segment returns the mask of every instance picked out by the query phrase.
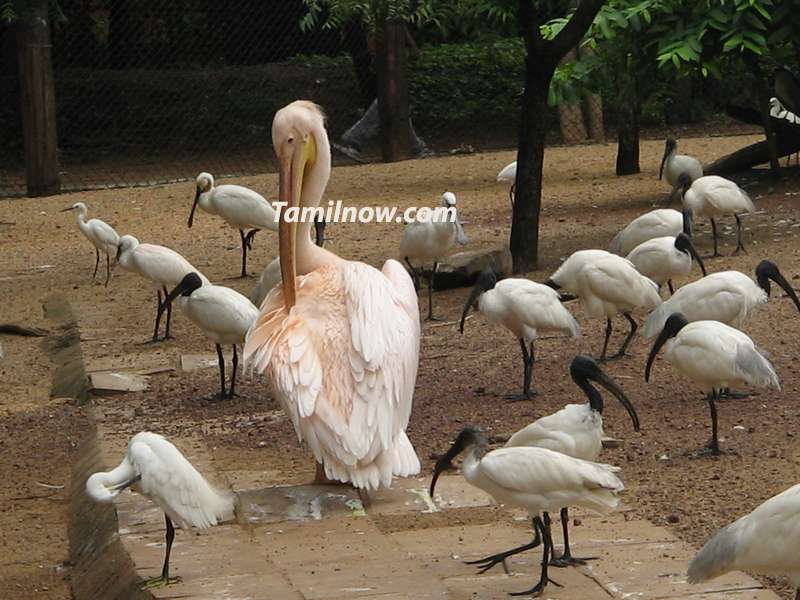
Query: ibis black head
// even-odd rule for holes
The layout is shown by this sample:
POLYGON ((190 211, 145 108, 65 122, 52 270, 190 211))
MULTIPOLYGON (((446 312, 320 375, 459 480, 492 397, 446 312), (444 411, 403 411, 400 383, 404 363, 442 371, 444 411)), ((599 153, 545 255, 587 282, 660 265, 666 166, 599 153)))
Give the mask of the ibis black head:
POLYGON ((178 295, 180 295, 188 297, 198 288, 202 287, 203 283, 199 275, 195 272, 191 272, 184 276, 180 283, 168 294, 163 304, 171 303, 178 295))
POLYGON ((707 275, 702 259, 694 246, 690 237, 684 233, 680 233, 675 239, 674 247, 681 252, 688 253, 697 263, 700 267, 704 277, 707 275))
POLYGON ((474 446, 478 448, 481 454, 485 452, 486 444, 486 439, 482 432, 478 428, 469 426, 461 431, 448 451, 437 460, 434 470, 429 492, 430 497, 433 498, 436 483, 441 472, 452 467, 452 460, 462 452, 474 446))
POLYGON ((689 322, 682 313, 677 312, 670 315, 666 321, 662 330, 656 339, 650 352, 647 361, 645 375, 645 381, 649 382, 650 373, 653 361, 661 348, 669 339, 677 335, 689 322))
POLYGON ((769 298, 771 290, 770 280, 778 284, 792 300, 800 312, 800 301, 797 296, 795 291, 789 282, 783 276, 780 272, 776 263, 769 260, 762 260, 757 267, 755 271, 758 284, 766 293, 769 298))
POLYGON ((497 276, 495 272, 489 268, 480 273, 473 287, 464 307, 460 324, 460 331, 463 335, 465 320, 470 310, 481 294, 494 288, 497 283, 497 276))
POLYGON ((595 359, 584 355, 578 355, 573 360, 570 366, 570 373, 573 380, 584 392, 589 400, 591 408, 602 414, 604 406, 602 396, 598 390, 591 385, 590 381, 598 384, 616 397, 629 414, 635 431, 639 431, 640 426, 638 416, 632 404, 623 391, 612 378, 603 371, 595 359))
POLYGON ((664 166, 670 154, 674 152, 677 146, 677 143, 675 139, 669 136, 666 140, 664 153, 662 159, 659 172, 659 180, 663 179, 662 178, 664 166))
POLYGON ((325 231, 327 224, 325 220, 324 215, 316 214, 314 218, 315 238, 315 244, 320 247, 324 247, 325 235, 325 231))

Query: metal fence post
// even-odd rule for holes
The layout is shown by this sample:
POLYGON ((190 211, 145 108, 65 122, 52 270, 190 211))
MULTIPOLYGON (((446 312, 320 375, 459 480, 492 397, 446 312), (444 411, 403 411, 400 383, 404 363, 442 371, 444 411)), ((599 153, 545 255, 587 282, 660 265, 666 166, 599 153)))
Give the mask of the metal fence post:
POLYGON ((48 0, 30 0, 18 27, 17 49, 20 73, 21 104, 26 172, 27 196, 40 196, 54 194, 60 191, 54 84, 51 57, 51 42, 48 9, 48 0))

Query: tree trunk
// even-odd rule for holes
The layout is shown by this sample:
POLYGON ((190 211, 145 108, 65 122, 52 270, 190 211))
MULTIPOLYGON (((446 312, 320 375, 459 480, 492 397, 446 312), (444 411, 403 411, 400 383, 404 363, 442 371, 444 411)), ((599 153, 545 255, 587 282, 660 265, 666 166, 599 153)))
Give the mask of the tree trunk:
POLYGON ((756 80, 757 94, 762 120, 764 127, 769 157, 770 168, 773 174, 777 174, 780 168, 776 136, 769 113, 769 105, 770 91, 757 59, 749 61, 756 80))
MULTIPOLYGON (((770 151, 767 141, 762 141, 742 148, 718 159, 703 169, 705 175, 725 175, 746 170, 770 161, 770 151)), ((787 124, 775 123, 773 119, 772 125, 777 129, 776 144, 778 156, 785 156, 800 151, 800 127, 787 124)))
POLYGON ((412 154, 412 137, 410 124, 405 23, 401 21, 386 20, 378 34, 377 54, 378 105, 380 117, 381 149, 383 162, 392 162, 409 158, 412 154))
POLYGON ((366 111, 377 96, 376 76, 373 67, 373 61, 367 41, 367 30, 362 22, 354 19, 345 26, 343 33, 344 42, 353 64, 354 70, 362 96, 362 105, 366 111))
POLYGON ((539 221, 541 202, 543 163, 549 112, 547 101, 549 84, 553 73, 542 73, 536 57, 531 56, 526 59, 525 87, 521 115, 521 124, 517 158, 518 162, 515 186, 515 199, 510 240, 514 273, 522 273, 537 269, 538 259, 539 221))
POLYGON ((616 175, 621 176, 635 174, 640 172, 639 156, 640 152, 639 137, 639 109, 637 99, 629 94, 618 107, 618 119, 617 123, 618 135, 618 149, 616 161, 616 175))
MULTIPOLYGON (((563 102, 559 103, 558 107, 560 130, 563 143, 568 144, 584 143, 587 139, 587 134, 580 101, 571 103, 563 102)), ((577 60, 577 52, 573 48, 565 56, 561 62, 568 62, 577 60)))
MULTIPOLYGON (((594 142, 603 143, 605 140, 604 117, 603 112, 603 99, 599 94, 591 93, 586 96, 585 101, 585 105, 588 118, 589 136, 594 142)), ((579 47, 578 53, 581 58, 594 55, 594 50, 588 46, 579 47)))
POLYGON ((27 192, 28 196, 39 196, 55 194, 60 191, 55 97, 51 55, 50 24, 48 10, 48 0, 31 0, 27 5, 25 13, 18 26, 18 51, 21 86, 21 106, 26 170, 27 192))

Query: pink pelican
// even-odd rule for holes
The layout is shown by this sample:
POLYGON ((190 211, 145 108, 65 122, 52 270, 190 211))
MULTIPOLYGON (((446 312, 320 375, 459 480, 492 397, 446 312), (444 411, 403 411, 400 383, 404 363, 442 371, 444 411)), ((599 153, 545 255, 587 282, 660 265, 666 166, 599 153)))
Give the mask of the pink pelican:
MULTIPOLYGON (((380 271, 364 263, 345 260, 313 243, 310 236, 311 221, 289 222, 284 211, 279 222, 279 245, 281 281, 265 298, 258 317, 247 333, 243 355, 245 364, 268 375, 274 394, 292 420, 299 438, 308 444, 317 460, 317 481, 334 480, 369 490, 391 485, 392 477, 419 473, 420 462, 406 434, 418 366, 420 330, 417 296, 410 276, 398 261, 388 260, 380 271)), ((279 195, 287 210, 318 206, 330 175, 330 146, 321 109, 309 101, 296 101, 277 112, 273 121, 272 140, 279 163, 279 195)))

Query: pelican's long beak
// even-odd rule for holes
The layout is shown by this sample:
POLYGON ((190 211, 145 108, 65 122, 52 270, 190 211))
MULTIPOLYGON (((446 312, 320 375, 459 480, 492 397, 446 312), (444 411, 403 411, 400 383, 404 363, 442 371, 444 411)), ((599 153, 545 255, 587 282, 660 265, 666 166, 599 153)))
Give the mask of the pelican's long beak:
POLYGON ((640 431, 640 425, 638 416, 633 405, 622 390, 613 379, 601 370, 598 369, 599 372, 591 376, 596 382, 613 395, 614 395, 627 411, 633 423, 634 431, 640 431))
POLYGON ((316 159, 316 144, 314 136, 310 134, 306 138, 294 145, 289 155, 280 158, 279 182, 279 200, 283 203, 278 227, 279 239, 279 251, 284 301, 287 311, 293 307, 296 302, 296 267, 295 260, 297 223, 300 211, 302 188, 306 165, 316 159), (292 211, 292 222, 286 221, 291 207, 299 207, 292 211))
POLYGON ((200 187, 197 187, 192 207, 187 224, 188 228, 191 228, 193 224, 193 219, 195 212, 201 193, 200 187))

